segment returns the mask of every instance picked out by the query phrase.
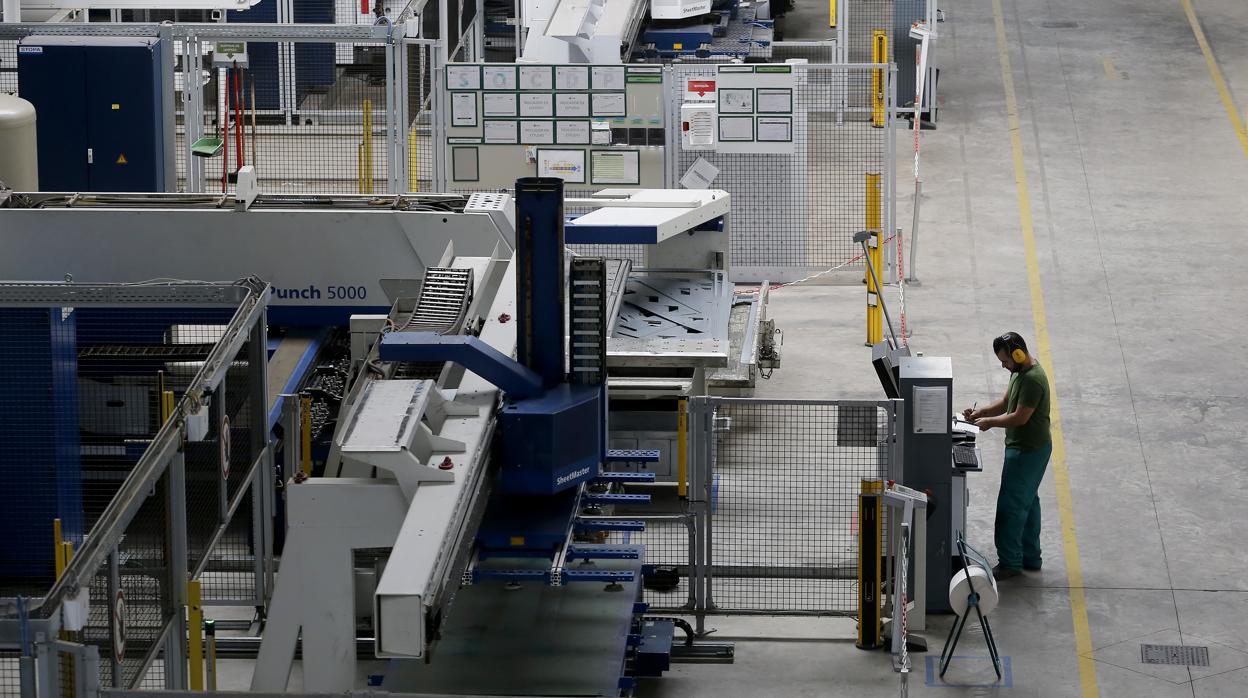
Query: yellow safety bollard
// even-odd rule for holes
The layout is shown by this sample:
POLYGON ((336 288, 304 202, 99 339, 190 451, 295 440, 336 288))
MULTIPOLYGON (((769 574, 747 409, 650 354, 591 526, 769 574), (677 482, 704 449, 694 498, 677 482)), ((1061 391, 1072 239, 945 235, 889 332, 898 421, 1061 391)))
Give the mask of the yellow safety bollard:
MULTIPOLYGON (((872 127, 882 128, 885 124, 885 77, 883 68, 872 69, 872 127)), ((873 30, 872 49, 872 62, 876 64, 888 64, 888 37, 885 30, 873 30)))
MULTIPOLYGON (((868 172, 865 176, 865 216, 864 227, 871 235, 868 245, 869 259, 864 259, 864 266, 869 262, 875 270, 875 278, 882 273, 883 252, 881 242, 880 229, 882 225, 882 201, 881 174, 868 172)), ((877 287, 876 280, 868 271, 866 276, 867 288, 867 337, 866 342, 869 346, 883 341, 883 314, 879 300, 881 289, 877 287)))
POLYGON ((62 523, 60 518, 55 518, 53 522, 54 553, 55 575, 58 580, 64 572, 67 562, 64 557, 62 523))
POLYGON ((408 152, 409 164, 409 192, 415 192, 419 190, 418 165, 419 160, 417 148, 418 144, 416 127, 409 128, 408 140, 409 154, 408 152))
POLYGON ((858 498, 859 551, 858 566, 858 629, 856 646, 861 649, 875 649, 881 646, 881 611, 882 509, 883 481, 863 479, 860 484, 860 494, 858 498))
POLYGON ((188 629, 188 648, 189 670, 188 678, 190 689, 194 691, 204 691, 204 685, 203 611, 202 607, 201 586, 199 580, 193 580, 187 583, 188 603, 187 607, 188 629))
POLYGON ((359 157, 360 174, 359 179, 360 194, 372 194, 374 189, 373 174, 373 158, 372 135, 373 125, 372 100, 364 99, 362 105, 363 119, 362 136, 359 157))
POLYGON ((828 26, 831 28, 837 28, 837 0, 829 0, 829 22, 828 26))
POLYGON ((678 480, 678 497, 685 498, 687 494, 687 398, 678 400, 678 432, 677 436, 678 480))
POLYGON ((164 390, 161 396, 161 425, 167 422, 172 415, 176 404, 174 392, 171 390, 164 390))
POLYGON ((311 438, 311 397, 302 397, 300 401, 300 452, 301 470, 306 477, 312 477, 311 438))

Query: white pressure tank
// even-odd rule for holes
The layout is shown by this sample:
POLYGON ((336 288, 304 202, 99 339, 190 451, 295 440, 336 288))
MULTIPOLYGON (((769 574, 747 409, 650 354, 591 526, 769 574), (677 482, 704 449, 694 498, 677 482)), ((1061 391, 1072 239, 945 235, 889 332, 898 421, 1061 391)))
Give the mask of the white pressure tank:
POLYGON ((38 191, 37 145, 36 136, 36 111, 31 103, 16 96, 0 93, 0 179, 8 188, 18 191, 38 191))

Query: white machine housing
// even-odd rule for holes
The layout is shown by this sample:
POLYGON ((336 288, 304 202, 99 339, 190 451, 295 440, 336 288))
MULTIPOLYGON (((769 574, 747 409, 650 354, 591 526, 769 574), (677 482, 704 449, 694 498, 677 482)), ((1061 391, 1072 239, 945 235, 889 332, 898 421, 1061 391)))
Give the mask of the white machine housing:
POLYGON ((647 6, 645 0, 532 0, 523 0, 523 22, 528 32, 520 59, 525 62, 564 64, 574 63, 615 64, 626 62, 645 15, 647 6))
POLYGON ((712 8, 712 0, 651 0, 650 7, 651 18, 662 20, 683 19, 709 13, 712 8))

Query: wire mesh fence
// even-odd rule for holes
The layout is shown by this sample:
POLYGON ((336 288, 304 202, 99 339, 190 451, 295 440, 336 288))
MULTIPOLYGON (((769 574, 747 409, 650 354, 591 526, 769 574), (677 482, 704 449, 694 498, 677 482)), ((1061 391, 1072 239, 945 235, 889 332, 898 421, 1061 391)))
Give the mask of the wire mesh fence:
MULTIPOLYGON (((852 235, 869 227, 891 230, 892 220, 889 191, 895 166, 892 160, 893 137, 890 112, 892 72, 887 65, 797 65, 793 112, 794 154, 741 154, 668 148, 669 177, 677 181, 701 158, 720 170, 711 186, 727 191, 732 197, 732 264, 738 271, 736 278, 764 277, 788 281, 846 262, 858 254, 852 235), (743 273, 743 267, 755 267, 758 271, 743 273)), ((680 107, 684 97, 683 90, 668 90, 668 143, 680 143, 680 107)), ((715 66, 673 66, 674 84, 682 87, 689 79, 715 79, 715 66)))
MULTIPOLYGON (((387 131, 386 46, 376 42, 293 42, 248 40, 249 66, 245 69, 208 69, 202 87, 203 109, 198 133, 224 141, 220 155, 202 158, 203 191, 233 191, 235 173, 241 165, 253 165, 262 190, 278 193, 382 193, 387 191, 387 131)), ((187 131, 183 129, 177 149, 185 159, 187 131)), ((179 171, 180 179, 186 179, 185 169, 179 171)))
POLYGON ((709 544, 707 555, 706 608, 723 612, 790 613, 848 615, 857 611, 858 540, 856 505, 861 480, 887 478, 893 456, 894 414, 890 403, 834 401, 776 401, 712 397, 714 433, 711 437, 709 544))
MULTIPOLYGON (((875 31, 883 31, 889 36, 887 62, 894 62, 894 43, 893 39, 895 7, 898 0, 855 0, 848 4, 846 9, 847 21, 846 39, 847 47, 847 60, 851 63, 872 63, 876 61, 873 55, 873 39, 875 31)), ((906 27, 907 33, 909 26, 907 22, 906 27)))
POLYGON ((437 134, 434 113, 434 96, 437 53, 437 45, 430 42, 405 41, 401 46, 404 52, 403 61, 406 71, 406 112, 408 119, 404 127, 407 157, 405 190, 411 192, 427 192, 435 190, 435 166, 437 134))
POLYGON ((20 665, 21 653, 17 650, 0 649, 0 697, 7 698, 19 698, 21 694, 21 672, 20 665))
MULTIPOLYGON (((36 596, 32 620, 59 617, 63 605, 77 610, 83 621, 59 637, 98 649, 100 685, 127 688, 164 685, 162 653, 177 644, 188 578, 212 574, 227 581, 207 588, 204 602, 225 601, 238 605, 263 603, 263 564, 270 550, 261 526, 263 485, 271 482, 264 436, 268 419, 254 401, 264 394, 264 303, 269 289, 258 284, 148 284, 104 285, 66 284, 0 284, 0 320, 7 330, 0 338, 0 379, 15 390, 1 392, 0 485, 24 495, 1 515, 22 517, 25 528, 5 537, 0 574, 0 596, 36 596), (243 571, 226 564, 237 556, 247 561, 243 571), (59 557, 64 546, 76 544, 72 556, 59 557)), ((62 660, 62 672, 76 669, 62 660)), ((63 674, 61 686, 75 684, 63 674)))
POLYGON ((816 64, 831 64, 840 62, 837 50, 837 42, 833 40, 814 41, 810 40, 788 40, 774 42, 771 47, 771 62, 779 63, 794 59, 799 59, 816 64))
POLYGON ((0 93, 13 94, 18 94, 19 90, 17 67, 17 40, 0 40, 0 93))

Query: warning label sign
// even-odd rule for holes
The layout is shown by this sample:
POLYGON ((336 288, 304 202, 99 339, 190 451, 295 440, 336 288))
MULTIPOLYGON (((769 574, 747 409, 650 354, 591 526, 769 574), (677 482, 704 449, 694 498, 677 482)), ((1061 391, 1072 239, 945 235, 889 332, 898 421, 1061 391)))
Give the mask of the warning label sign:
POLYGON ((688 101, 711 100, 715 99, 716 81, 712 80, 687 80, 686 99, 688 101))

